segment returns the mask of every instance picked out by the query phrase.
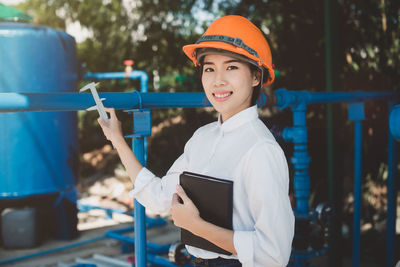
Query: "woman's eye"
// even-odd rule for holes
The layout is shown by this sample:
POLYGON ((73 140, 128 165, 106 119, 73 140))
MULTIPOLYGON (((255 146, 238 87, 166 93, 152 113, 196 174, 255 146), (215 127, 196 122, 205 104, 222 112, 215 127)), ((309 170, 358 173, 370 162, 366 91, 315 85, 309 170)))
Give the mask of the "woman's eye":
POLYGON ((234 70, 239 68, 237 66, 231 65, 232 66, 228 66, 227 69, 228 70, 234 70))
POLYGON ((205 67, 204 72, 211 72, 214 70, 211 68, 206 68, 205 67))

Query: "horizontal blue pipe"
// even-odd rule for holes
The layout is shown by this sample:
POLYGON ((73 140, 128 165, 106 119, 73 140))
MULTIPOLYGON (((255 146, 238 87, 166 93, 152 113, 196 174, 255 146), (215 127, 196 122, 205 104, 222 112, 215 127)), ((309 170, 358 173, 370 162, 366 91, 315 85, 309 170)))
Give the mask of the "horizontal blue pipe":
POLYGON ((276 101, 276 106, 282 109, 288 107, 293 107, 300 104, 324 103, 347 102, 360 102, 370 100, 393 100, 394 98, 398 98, 398 94, 395 92, 363 92, 359 91, 355 92, 335 92, 331 93, 321 92, 297 91, 291 91, 284 89, 275 89, 276 101))
MULTIPOLYGON (((146 242, 146 244, 145 248, 148 252, 149 253, 155 254, 168 253, 170 246, 170 244, 162 245, 150 242, 146 242)), ((121 241, 132 245, 135 245, 135 239, 132 237, 126 236, 115 231, 109 231, 105 233, 106 237, 121 241)))
MULTIPOLYGON (((43 111, 65 111, 84 110, 94 105, 94 101, 90 93, 0 93, 0 112, 20 112, 43 111)), ((107 99, 104 102, 105 106, 117 109, 131 109, 139 107, 141 101, 144 108, 163 108, 196 107, 205 107, 210 105, 203 92, 187 93, 157 93, 109 92, 107 93, 99 93, 100 97, 107 99)), ((345 93, 312 93, 304 91, 289 91, 285 89, 279 89, 275 91, 276 93, 276 105, 279 109, 304 103, 349 102, 373 99, 377 100, 382 99, 392 99, 398 96, 392 92, 367 92, 345 93)), ((262 95, 262 99, 266 101, 266 96, 262 95)))
POLYGON ((155 254, 159 254, 168 253, 170 248, 171 244, 160 244, 149 242, 148 241, 146 245, 147 247, 147 251, 148 249, 149 253, 155 254))
POLYGON ((364 92, 358 91, 360 92, 353 92, 321 93, 323 92, 317 93, 311 93, 310 103, 317 103, 338 102, 355 102, 369 100, 373 99, 376 100, 389 100, 398 95, 393 92, 364 92))
POLYGON ((94 209, 98 209, 106 211, 106 212, 123 214, 131 216, 133 216, 133 213, 128 213, 125 211, 121 209, 115 209, 107 208, 99 206, 86 204, 82 203, 79 201, 76 203, 78 204, 78 208, 80 212, 85 212, 94 209))
POLYGON ((124 72, 117 72, 97 73, 90 73, 92 72, 87 73, 82 77, 85 79, 95 79, 99 80, 104 79, 121 79, 128 78, 133 80, 138 79, 140 79, 141 87, 140 87, 142 92, 146 92, 148 91, 147 86, 148 80, 148 76, 146 72, 138 70, 133 70, 133 71, 128 74, 128 75, 124 72))
POLYGON ((121 241, 132 244, 134 244, 134 238, 117 233, 112 231, 109 231, 105 233, 105 235, 106 237, 121 241))
MULTIPOLYGON (((96 104, 95 103, 90 93, 0 93, 0 112, 20 112, 43 111, 65 111, 84 110, 96 104)), ((144 108, 167 108, 190 107, 200 107, 211 106, 207 100, 204 93, 147 93, 119 92, 117 93, 99 93, 100 98, 107 98, 103 102, 106 107, 112 107, 116 109, 131 109, 139 107, 140 97, 144 108)))

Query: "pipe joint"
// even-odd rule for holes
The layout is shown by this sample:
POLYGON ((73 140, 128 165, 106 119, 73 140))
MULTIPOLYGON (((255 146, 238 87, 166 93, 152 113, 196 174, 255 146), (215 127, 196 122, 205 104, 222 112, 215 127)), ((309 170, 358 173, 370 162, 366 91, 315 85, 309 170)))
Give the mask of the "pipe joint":
POLYGON ((399 141, 400 141, 400 105, 396 105, 392 110, 390 114, 389 123, 389 125, 390 131, 393 137, 399 141))
POLYGON ((307 128, 304 126, 295 126, 293 127, 288 127, 284 128, 282 135, 284 140, 287 142, 300 143, 306 143, 308 139, 307 128))
POLYGON ((289 91, 286 89, 278 89, 275 91, 276 101, 276 107, 280 109, 284 109, 285 108, 290 107, 296 111, 301 110, 305 110, 306 104, 311 101, 311 93, 305 90, 303 91, 289 91))
POLYGON ((307 169, 309 162, 310 164, 311 159, 308 155, 307 151, 302 151, 304 152, 295 152, 293 157, 291 157, 291 161, 294 166, 296 170, 299 169, 307 169))

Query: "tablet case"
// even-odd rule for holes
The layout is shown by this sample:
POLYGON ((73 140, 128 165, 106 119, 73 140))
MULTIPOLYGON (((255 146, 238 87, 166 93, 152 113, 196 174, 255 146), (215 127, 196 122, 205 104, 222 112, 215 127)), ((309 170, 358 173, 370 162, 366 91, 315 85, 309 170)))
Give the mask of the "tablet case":
MULTIPOLYGON (((180 184, 188 196, 193 202, 200 212, 200 217, 209 222, 221 227, 232 230, 233 189, 233 182, 231 181, 203 175, 189 172, 183 172, 180 176, 180 184)), ((186 230, 181 228, 181 240, 184 244, 221 254, 228 255, 233 255, 231 253, 196 235, 186 230)))

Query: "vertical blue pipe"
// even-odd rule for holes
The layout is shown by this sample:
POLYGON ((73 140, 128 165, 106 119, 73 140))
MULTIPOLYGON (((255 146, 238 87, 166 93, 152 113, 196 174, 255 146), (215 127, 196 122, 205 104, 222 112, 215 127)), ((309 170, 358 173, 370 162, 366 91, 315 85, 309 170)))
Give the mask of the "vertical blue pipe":
MULTIPOLYGON (((140 77, 141 86, 140 91, 142 93, 147 93, 148 91, 148 77, 146 73, 144 72, 140 72, 143 73, 140 77)), ((148 163, 147 162, 147 156, 148 158, 147 151, 147 137, 144 137, 144 162, 148 163)))
MULTIPOLYGON (((135 240, 135 267, 146 267, 146 230, 145 213, 145 209, 139 202, 135 200, 134 203, 134 222, 135 236, 134 234, 135 240)), ((144 153, 144 140, 143 136, 138 138, 133 138, 132 140, 133 144, 132 144, 134 152, 137 158, 142 165, 145 166, 144 153)))
MULTIPOLYGON (((146 224, 145 209, 140 203, 135 200, 134 206, 135 212, 135 267, 147 267, 146 242, 146 224)), ((142 157, 139 160, 143 166, 147 166, 147 138, 143 136, 138 138, 133 138, 133 147, 135 155, 139 155, 142 157)), ((148 92, 147 83, 147 75, 144 71, 141 77, 141 85, 140 92, 148 92)))
POLYGON ((353 227, 353 267, 359 267, 360 263, 360 230, 361 208, 361 188, 362 184, 361 180, 362 154, 362 123, 359 119, 355 121, 354 136, 354 204, 353 227))
MULTIPOLYGON (((394 138, 389 130, 388 139, 388 166, 387 195, 387 218, 386 241, 386 266, 391 267, 395 265, 395 247, 396 225, 396 207, 397 192, 396 173, 396 150, 395 148, 396 144, 394 138)), ((389 102, 388 105, 389 115, 392 110, 395 102, 389 102)))
MULTIPOLYGON (((145 209, 140 203, 135 200, 134 203, 134 209, 135 241, 135 266, 139 267, 146 267, 146 230, 145 213, 145 209)), ((96 73, 88 73, 83 77, 87 79, 93 78, 100 79, 118 79, 129 78, 133 80, 140 79, 140 92, 148 92, 148 78, 147 73, 143 71, 138 71, 133 71, 127 76, 125 72, 96 73)), ((147 139, 144 137, 134 137, 132 140, 132 148, 137 158, 142 165, 146 167, 147 157, 147 139)))
POLYGON ((293 114, 293 123, 294 127, 292 128, 294 132, 293 136, 294 150, 293 156, 290 161, 293 163, 295 171, 294 178, 294 187, 296 202, 296 211, 302 215, 307 216, 309 212, 310 179, 309 178, 308 166, 310 161, 310 157, 308 156, 307 147, 308 137, 307 139, 306 116, 306 106, 304 103, 292 108, 293 114))

